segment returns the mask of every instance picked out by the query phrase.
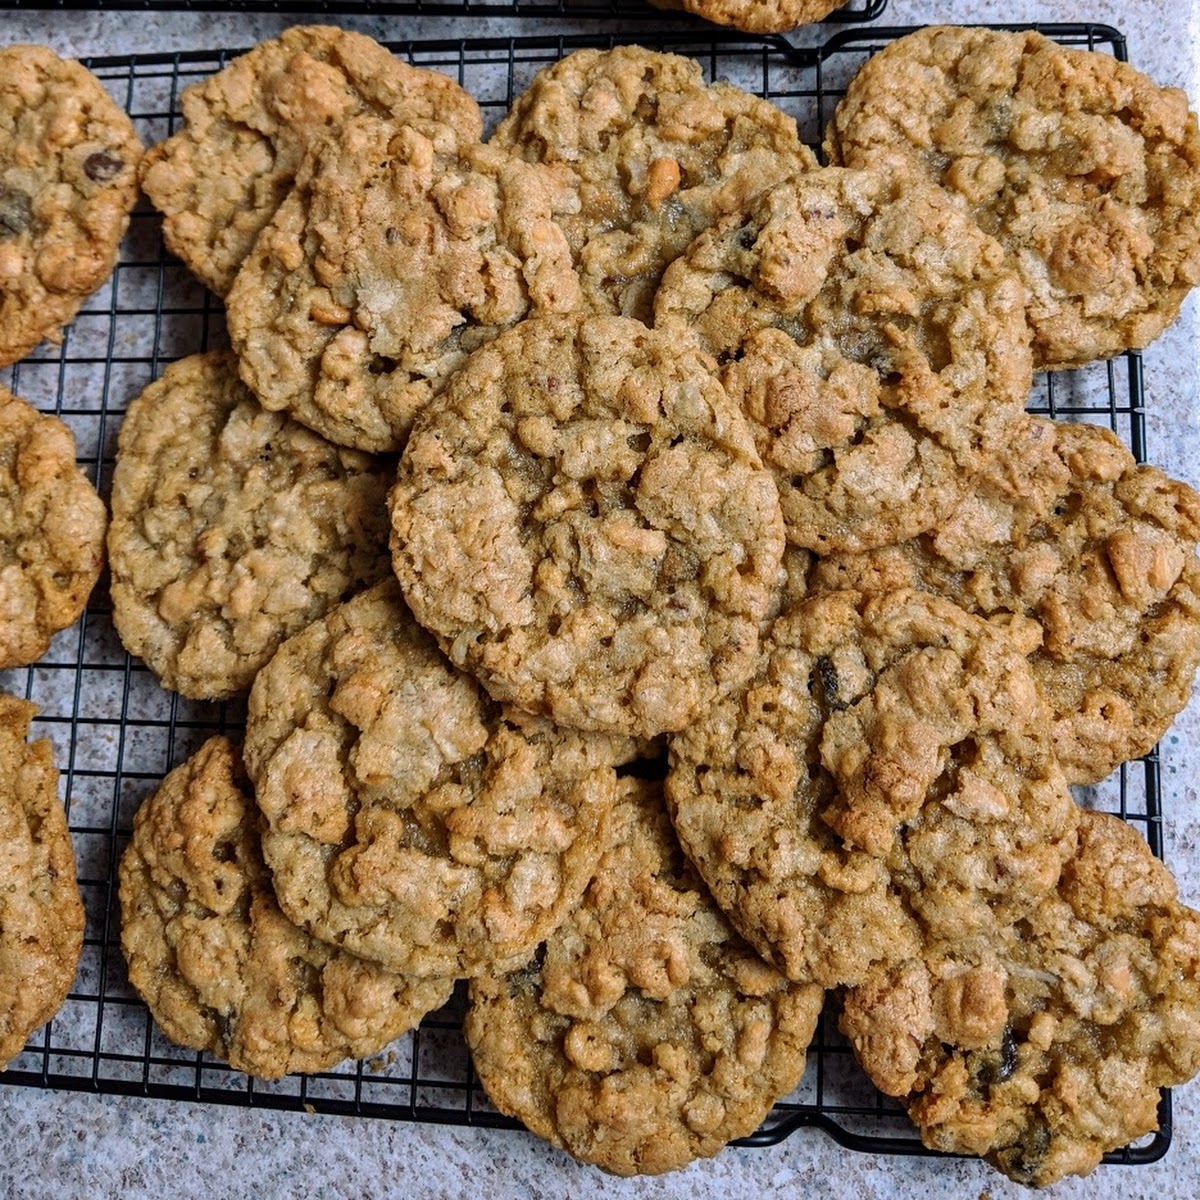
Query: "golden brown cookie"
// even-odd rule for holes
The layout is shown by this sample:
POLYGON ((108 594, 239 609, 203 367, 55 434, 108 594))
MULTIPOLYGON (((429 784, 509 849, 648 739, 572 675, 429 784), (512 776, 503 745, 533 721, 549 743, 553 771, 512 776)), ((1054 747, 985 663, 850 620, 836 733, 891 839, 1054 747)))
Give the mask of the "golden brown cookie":
POLYGON ((41 413, 0 386, 0 668, 32 663, 45 653, 54 633, 73 624, 81 614, 102 569, 107 512, 94 487, 77 466, 74 436, 61 420, 41 413))
POLYGON ((1159 1088, 1184 1082, 1200 1070, 1200 914, 1178 902, 1175 882, 1135 829, 1111 815, 1080 811, 1078 851, 1065 863, 1058 887, 1008 931, 960 930, 955 936, 928 944, 920 955, 876 972, 846 994, 841 1024, 872 1080, 885 1092, 902 1098, 927 1147, 982 1156, 1012 1179, 1030 1186, 1046 1186, 1068 1174, 1088 1174, 1105 1153, 1158 1128, 1159 1088))
POLYGON ((453 660, 480 678, 493 696, 573 727, 646 738, 681 727, 746 677, 753 665, 759 622, 769 603, 784 544, 775 484, 758 459, 745 422, 722 390, 707 357, 628 318, 595 316, 528 320, 475 353, 436 402, 424 411, 405 450, 391 497, 394 565, 409 604, 453 660))
POLYGON ((0 877, 5 881, 0 891, 0 1072, 22 1050, 30 1033, 50 1020, 62 1005, 75 978, 83 944, 84 911, 76 878, 75 856, 65 814, 57 793, 58 777, 48 740, 27 743, 30 723, 37 710, 33 704, 0 693, 0 877))
POLYGON ((1010 32, 983 28, 932 27, 896 40, 866 62, 839 105, 826 136, 832 162, 893 172, 908 171, 942 184, 1002 244, 1025 284, 1036 368, 1068 367, 1146 345, 1174 319, 1184 297, 1200 278, 1200 129, 1182 90, 1160 87, 1128 64, 1100 53, 1062 47, 1033 31, 1010 32))
POLYGON ((309 936, 280 913, 260 851, 260 815, 251 798, 238 751, 225 737, 215 737, 170 774, 135 814, 133 836, 120 862, 121 942, 131 981, 163 1031, 178 1044, 210 1052, 242 1072, 264 1078, 327 1069, 343 1059, 370 1056, 417 1024, 424 1014, 443 1005, 453 991, 453 979, 412 979, 386 970, 309 936))
POLYGON ((282 414, 265 411, 239 380, 231 351, 213 351, 176 361, 132 402, 120 430, 109 535, 114 623, 126 648, 146 661, 166 686, 192 698, 223 699, 245 691, 279 644, 346 598, 389 574, 386 492, 395 462, 339 447, 282 414))
POLYGON ((581 903, 540 949, 534 963, 506 977, 487 976, 472 981, 465 1031, 477 1074, 493 1102, 539 1135, 583 1161, 620 1175, 653 1174, 680 1168, 693 1159, 713 1155, 731 1139, 754 1132, 774 1103, 798 1086, 824 995, 819 986, 790 984, 735 934, 680 851, 661 801, 661 785, 626 779, 614 819, 614 836, 581 903))
POLYGON ((93 74, 77 62, 62 59, 45 46, 14 45, 0 48, 0 366, 24 357, 44 338, 57 343, 84 300, 110 276, 138 194, 137 171, 143 148, 130 120, 93 74))
POLYGON ((165 243, 211 290, 224 297, 259 233, 288 193, 301 162, 314 143, 338 138, 347 119, 365 113, 405 122, 410 119, 442 121, 466 142, 479 139, 483 122, 476 102, 446 75, 409 66, 366 35, 329 26, 296 26, 257 46, 214 75, 186 89, 182 94, 183 128, 148 151, 141 170, 142 187, 162 216, 165 243))
POLYGON ((886 544, 929 528, 959 500, 986 455, 1005 447, 1028 398, 1032 377, 1021 286, 1000 247, 934 186, 864 171, 820 169, 781 182, 755 204, 718 222, 698 237, 667 270, 655 301, 655 326, 675 336, 689 330, 725 365, 725 386, 749 418, 761 456, 777 478, 790 542, 821 552, 886 544))
POLYGON ((597 312, 649 320, 653 295, 663 270, 699 232, 725 213, 743 210, 752 199, 793 173, 816 166, 815 158, 799 139, 794 120, 768 102, 724 82, 705 84, 698 62, 635 46, 619 46, 607 51, 588 49, 575 52, 539 73, 492 135, 491 144, 531 161, 560 167, 570 175, 579 197, 579 212, 559 218, 578 265, 586 305, 597 312))
POLYGON ((503 710, 446 660, 404 607, 396 582, 385 580, 287 641, 257 677, 250 695, 245 758, 267 824, 262 843, 281 908, 291 919, 316 935, 409 975, 462 976, 519 966, 580 897, 606 838, 617 786, 614 765, 630 749, 604 738, 573 733, 503 710))
POLYGON ((579 283, 556 215, 579 206, 566 172, 523 161, 478 143, 461 147, 452 128, 431 120, 402 124, 374 116, 349 119, 336 140, 325 140, 300 169, 293 189, 263 230, 227 295, 227 321, 243 378, 267 408, 286 411, 337 443, 375 451, 400 449, 415 414, 475 348, 529 313, 573 311, 579 304, 579 283))
POLYGON ((820 20, 846 4, 849 0, 649 0, 657 7, 670 10, 680 9, 715 23, 751 33, 780 33, 820 20))

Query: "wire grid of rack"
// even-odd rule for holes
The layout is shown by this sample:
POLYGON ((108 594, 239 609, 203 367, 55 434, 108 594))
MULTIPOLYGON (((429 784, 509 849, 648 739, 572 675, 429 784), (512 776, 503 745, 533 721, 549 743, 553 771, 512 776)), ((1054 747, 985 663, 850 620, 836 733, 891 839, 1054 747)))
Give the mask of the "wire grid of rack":
MULTIPOLYGON (((106 581, 102 579, 80 623, 57 636, 45 658, 29 668, 0 672, 0 687, 39 704, 35 734, 51 738, 60 770, 88 917, 82 965, 65 1007, 13 1062, 2 1081, 11 1084, 459 1125, 515 1126, 491 1107, 473 1077, 461 1032, 462 994, 372 1061, 270 1083, 251 1080, 206 1055, 178 1048, 164 1039, 127 983, 119 942, 115 871, 137 806, 169 771, 215 732, 240 732, 243 707, 189 701, 161 689, 146 667, 126 655, 112 627, 106 581)), ((145 205, 136 211, 114 277, 86 305, 58 348, 48 346, 0 373, 0 382, 72 427, 81 465, 107 497, 120 421, 129 401, 175 358, 225 342, 221 304, 163 250, 156 215, 145 205)), ((815 147, 847 81, 866 58, 906 29, 840 31, 818 48, 797 50, 781 38, 758 39, 724 32, 654 33, 646 44, 698 58, 709 77, 726 79, 777 104, 796 118, 806 141, 815 147)), ((887 1153, 925 1153, 898 1105, 878 1095, 863 1078, 829 1016, 819 1026, 802 1083, 743 1144, 773 1144, 800 1127, 817 1127, 850 1148, 887 1153)), ((490 128, 538 70, 579 46, 612 44, 612 38, 582 36, 396 43, 390 48, 413 64, 451 74, 480 101, 490 128)), ((1143 461, 1145 422, 1141 358, 1133 353, 1086 369, 1038 377, 1029 409, 1056 418, 1106 424, 1143 461)), ((181 88, 223 67, 235 51, 94 59, 86 62, 129 112, 147 143, 166 137, 177 126, 181 88)), ((1150 753, 1084 793, 1083 802, 1134 823, 1161 855, 1161 794, 1157 753, 1150 753)), ((1041 26, 1057 40, 1126 58, 1123 35, 1103 25, 1041 26)), ((1147 1163, 1166 1153, 1171 1137, 1170 1093, 1162 1093, 1159 1132, 1107 1158, 1110 1162, 1147 1163)))

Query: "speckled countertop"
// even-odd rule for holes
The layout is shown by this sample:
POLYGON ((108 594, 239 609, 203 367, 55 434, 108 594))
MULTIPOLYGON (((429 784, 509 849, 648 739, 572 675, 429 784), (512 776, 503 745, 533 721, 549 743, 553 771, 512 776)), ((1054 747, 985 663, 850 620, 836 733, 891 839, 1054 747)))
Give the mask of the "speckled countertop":
MULTIPOLYGON (((841 1149, 823 1133, 803 1129, 771 1149, 728 1149, 715 1159, 658 1179, 616 1180, 574 1163, 524 1133, 410 1125, 391 1121, 313 1116, 0 1086, 0 1197, 148 1196, 270 1196, 557 1198, 596 1195, 692 1200, 697 1195, 867 1196, 982 1197, 1019 1196, 1025 1191, 977 1162, 869 1155, 841 1149)), ((886 23, 1099 20, 1127 34, 1131 61, 1160 82, 1183 87, 1200 105, 1200 0, 890 0, 886 23)), ((247 46, 301 17, 149 12, 70 13, 24 10, 0 13, 0 42, 44 41, 64 56, 247 46)), ((1200 487, 1200 305, 1193 295, 1176 325, 1145 353, 1149 458, 1171 473, 1200 487)), ((1050 1190, 1055 1197, 1189 1199, 1200 1193, 1200 1083, 1199 1079, 1174 1091, 1175 1126, 1172 1147, 1161 1162, 1140 1167, 1102 1166, 1086 1180, 1067 1180, 1050 1190)), ((1200 752, 1200 703, 1193 701, 1162 743, 1165 856, 1179 878, 1183 898, 1200 906, 1200 806, 1196 783, 1200 752)), ((358 16, 341 22, 381 38, 536 33, 540 22, 528 20, 373 18, 358 16)))

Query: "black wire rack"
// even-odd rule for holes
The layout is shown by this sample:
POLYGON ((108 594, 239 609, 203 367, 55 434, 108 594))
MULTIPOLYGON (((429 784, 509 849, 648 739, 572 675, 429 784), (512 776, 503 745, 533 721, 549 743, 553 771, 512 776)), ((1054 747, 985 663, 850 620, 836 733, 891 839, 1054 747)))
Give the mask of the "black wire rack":
MULTIPOLYGON (((82 965, 62 1012, 34 1037, 2 1077, 6 1084, 457 1125, 514 1127, 491 1107, 474 1079, 461 1031, 463 993, 371 1061, 269 1083, 254 1081, 207 1056, 176 1047, 161 1035, 127 981, 119 940, 116 870, 137 806, 169 771, 215 732, 240 733, 245 711, 237 704, 204 704, 164 691, 144 665, 126 655, 112 626, 106 581, 102 579, 80 623, 56 636, 45 658, 29 668, 0 672, 0 688, 32 700, 41 708, 34 733, 52 740, 77 853, 87 924, 82 965)), ((46 346, 0 374, 9 389, 64 420, 76 434, 80 464, 107 498, 118 430, 128 402, 172 360, 225 342, 221 304, 162 249, 159 218, 145 205, 136 211, 114 276, 86 305, 58 348, 46 346)), ((815 148, 847 81, 866 58, 907 29, 843 29, 817 48, 798 50, 781 38, 754 38, 706 29, 703 34, 654 31, 645 44, 698 58, 710 78, 724 78, 779 105, 797 119, 805 139, 815 148)), ((774 1144, 801 1127, 817 1127, 846 1147, 879 1153, 926 1154, 898 1105, 873 1091, 828 1016, 819 1025, 803 1081, 744 1145, 774 1144)), ((538 70, 579 46, 612 44, 613 38, 582 36, 399 42, 390 48, 413 64, 450 74, 480 101, 490 129, 538 70)), ((1146 422, 1141 357, 1131 354, 1083 369, 1038 377, 1029 409, 1063 420, 1085 420, 1109 426, 1142 462, 1146 422)), ((235 51, 94 58, 88 64, 126 109, 149 144, 177 128, 181 88, 222 68, 235 51)), ((1117 814, 1142 830, 1155 853, 1162 854, 1161 794, 1157 753, 1150 753, 1079 797, 1091 807, 1117 814)), ((1105 25, 1040 26, 1059 41, 1126 58, 1124 37, 1105 25)), ((1149 1163, 1165 1154, 1171 1139, 1170 1093, 1163 1092, 1158 1133, 1108 1157, 1109 1162, 1149 1163)))

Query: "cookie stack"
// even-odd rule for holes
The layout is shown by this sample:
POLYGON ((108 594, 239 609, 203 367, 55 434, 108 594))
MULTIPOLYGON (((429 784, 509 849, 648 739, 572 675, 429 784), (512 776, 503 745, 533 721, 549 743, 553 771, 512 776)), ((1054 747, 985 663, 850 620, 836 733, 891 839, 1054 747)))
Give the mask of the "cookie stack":
POLYGON ((1069 790, 1148 750, 1186 700, 1200 656, 1196 583, 1200 496, 1132 458, 1110 434, 1026 415, 1034 367, 1136 347, 1172 317, 1194 275, 1200 135, 1180 99, 1114 62, 1025 35, 942 29, 903 40, 850 93, 829 134, 837 167, 820 168, 783 112, 726 84, 705 84, 693 62, 632 47, 576 53, 539 74, 485 144, 471 98, 343 31, 302 27, 258 48, 184 95, 185 128, 147 154, 142 178, 171 247, 227 299, 232 350, 178 363, 132 405, 120 439, 110 538, 117 629, 168 685, 202 699, 250 692, 244 748, 211 743, 141 809, 121 872, 123 940, 133 980, 169 1035, 263 1075, 372 1052, 469 978, 467 1040, 494 1103, 581 1159, 623 1174, 673 1169, 750 1131, 797 1082, 825 990, 842 1000, 842 1025, 872 1080, 906 1104, 927 1145, 981 1155, 1020 1181, 1046 1184, 1153 1128, 1158 1090, 1200 1070, 1200 922, 1136 833, 1075 803, 1069 790), (874 149, 906 70, 935 75, 950 96, 934 130, 940 177, 874 149), (1088 273, 1156 277, 1105 322, 1088 273), (1077 174, 1037 152, 1066 128, 1090 150, 1077 174), (984 213, 1017 191, 1032 208, 1019 220, 984 213), (1088 243, 1094 208, 1126 237, 1088 243), (1095 86, 1053 90, 1039 81, 1079 77, 1095 86))

